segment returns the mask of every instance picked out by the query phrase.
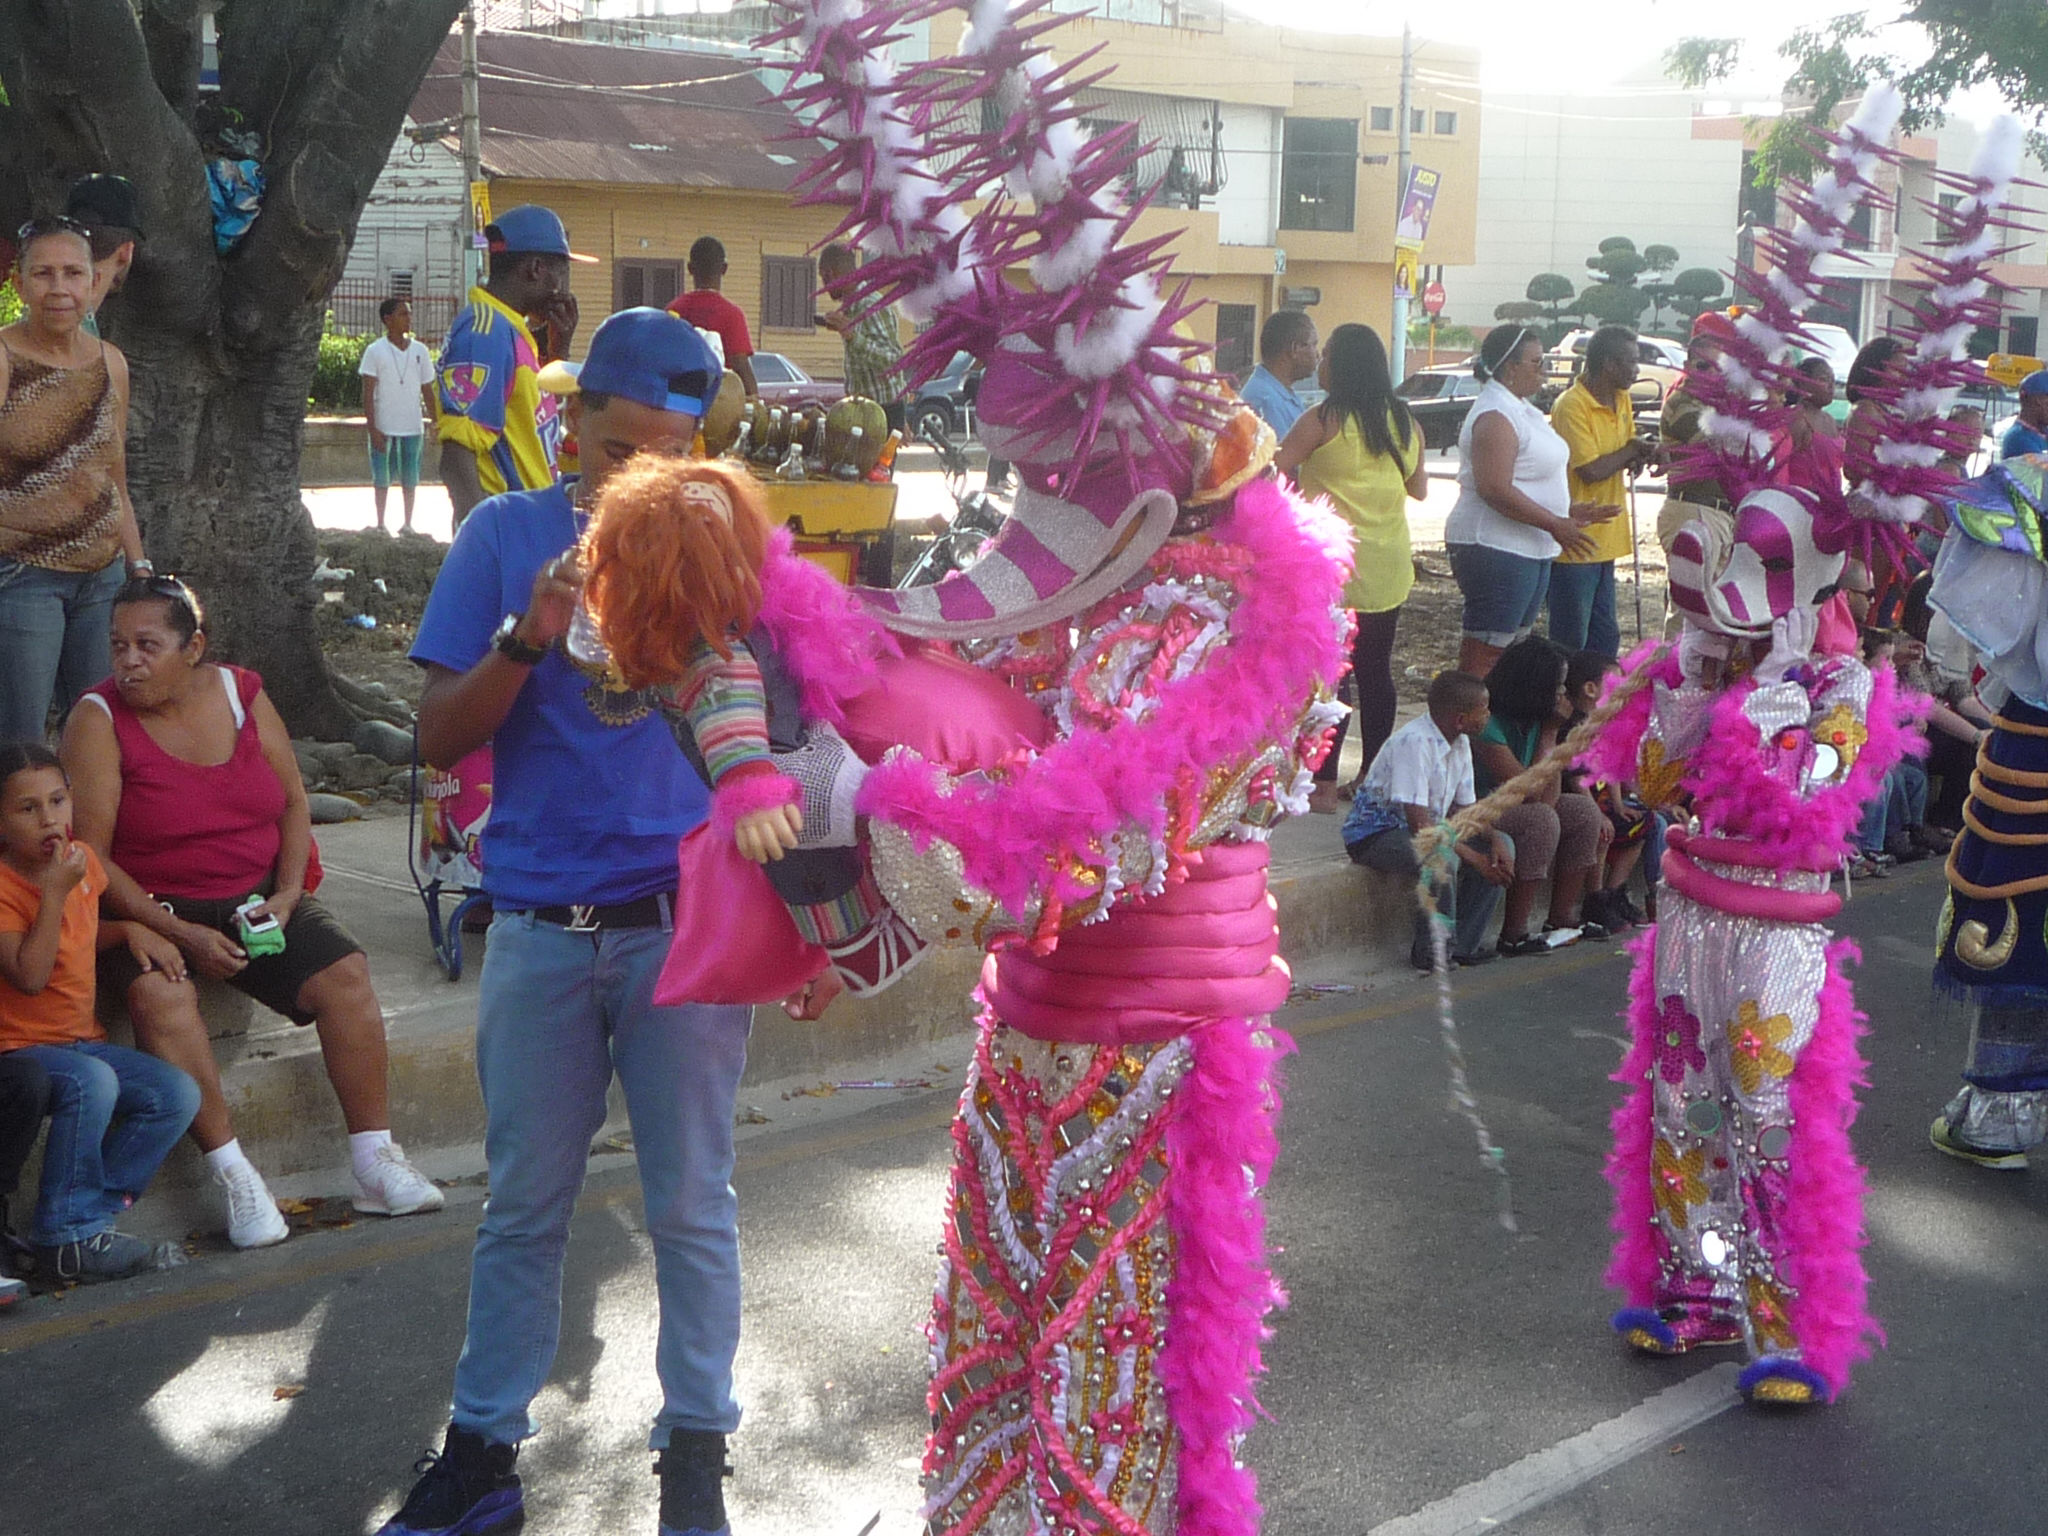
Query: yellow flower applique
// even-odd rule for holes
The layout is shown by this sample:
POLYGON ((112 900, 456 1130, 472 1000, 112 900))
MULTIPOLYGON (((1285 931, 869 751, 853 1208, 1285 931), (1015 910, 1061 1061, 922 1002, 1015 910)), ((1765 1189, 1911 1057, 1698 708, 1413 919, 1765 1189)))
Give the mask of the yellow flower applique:
POLYGON ((1832 747, 1839 756, 1838 776, 1845 777, 1856 761, 1861 749, 1869 737, 1868 729, 1847 704, 1838 702, 1812 728, 1812 737, 1817 744, 1832 747))
POLYGON ((1653 1184, 1656 1203, 1678 1228, 1684 1229, 1688 1223, 1687 1206, 1705 1201, 1710 1194, 1704 1176, 1706 1157, 1705 1149, 1696 1148, 1680 1156, 1667 1140, 1659 1138, 1653 1146, 1653 1184))
POLYGON ((1778 1080, 1789 1076, 1794 1066, 1793 1055, 1780 1048, 1792 1033, 1792 1021, 1784 1014, 1763 1018, 1757 1000, 1745 1000, 1740 1004, 1737 1017, 1724 1025, 1730 1051, 1732 1067, 1743 1094, 1756 1094, 1765 1073, 1778 1080))

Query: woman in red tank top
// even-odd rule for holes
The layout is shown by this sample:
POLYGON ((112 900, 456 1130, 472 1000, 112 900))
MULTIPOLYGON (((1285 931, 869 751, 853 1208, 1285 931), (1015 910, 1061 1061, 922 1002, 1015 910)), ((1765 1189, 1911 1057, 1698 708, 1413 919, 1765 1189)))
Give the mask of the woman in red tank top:
MULTIPOLYGON (((73 779, 77 835, 93 847, 108 869, 108 913, 149 927, 175 944, 189 970, 226 982, 294 1022, 316 1024, 327 1071, 349 1128, 357 1210, 396 1215, 440 1208, 442 1193, 409 1164, 390 1136, 384 1020, 362 949, 306 889, 312 838, 307 797, 285 726, 253 672, 209 662, 199 600, 175 577, 131 580, 113 600, 114 676, 83 696, 67 723, 62 754, 73 779), (285 943, 277 953, 244 946, 235 909, 260 896, 252 921, 274 917, 285 943)), ((183 966, 148 971, 112 951, 101 966, 100 987, 125 999, 139 1046, 188 1072, 201 1087, 201 1108, 190 1129, 225 1197, 229 1238, 240 1248, 282 1241, 289 1231, 265 1185, 236 1140, 195 991, 183 966)))

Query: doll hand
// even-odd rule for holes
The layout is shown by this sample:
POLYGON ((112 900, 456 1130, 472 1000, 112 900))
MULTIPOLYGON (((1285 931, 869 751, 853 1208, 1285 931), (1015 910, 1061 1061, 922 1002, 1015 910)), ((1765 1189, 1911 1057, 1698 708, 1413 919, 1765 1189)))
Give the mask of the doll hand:
POLYGON ((757 863, 779 861, 787 851, 796 847, 803 824, 802 809, 792 803, 751 812, 738 818, 734 825, 735 844, 741 855, 757 863))
POLYGON ((813 1021, 819 1018, 831 1002, 845 990, 845 984, 834 969, 828 966, 819 975, 783 1001, 780 1006, 793 1019, 800 1021, 813 1021))

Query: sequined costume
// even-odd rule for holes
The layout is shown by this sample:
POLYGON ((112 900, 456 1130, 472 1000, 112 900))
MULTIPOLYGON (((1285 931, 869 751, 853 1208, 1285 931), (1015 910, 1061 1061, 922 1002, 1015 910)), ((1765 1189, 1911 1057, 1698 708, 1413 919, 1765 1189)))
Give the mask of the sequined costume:
POLYGON ((1829 885, 1861 806, 1908 742, 1889 673, 1874 678, 1856 659, 1835 656, 1797 669, 1783 680, 1715 688, 1688 681, 1668 661, 1601 750, 1609 763, 1632 749, 1644 795, 1663 807, 1689 801, 1692 818, 1669 833, 1658 925, 1637 944, 1630 1005, 1632 1047, 1617 1077, 1629 1094, 1616 1113, 1608 1177, 1615 1190, 1617 1243, 1608 1279, 1628 1300, 1614 1325, 1637 1348, 1668 1355, 1706 1344, 1746 1344, 1751 1358, 1743 1387, 1758 1400, 1805 1401, 1837 1395, 1873 1327, 1865 1308, 1860 1203, 1863 1180, 1847 1138, 1862 1070, 1854 1039, 1861 1029, 1844 966, 1856 952, 1824 926, 1842 904, 1829 885))
POLYGON ((1979 749, 1961 834, 1949 852, 1949 893, 1938 924, 1933 1018, 1967 1040, 1962 1087, 1929 1129, 1936 1147, 1991 1167, 2024 1167, 2030 1151, 2048 1137, 2048 834, 2048 674, 2042 644, 2048 613, 2048 567, 2041 552, 2041 507, 2048 502, 2048 458, 2033 456, 2006 461, 1958 490, 1950 534, 1937 565, 1931 600, 1975 646, 1989 672, 1979 694, 1995 711, 1996 725, 1979 749))

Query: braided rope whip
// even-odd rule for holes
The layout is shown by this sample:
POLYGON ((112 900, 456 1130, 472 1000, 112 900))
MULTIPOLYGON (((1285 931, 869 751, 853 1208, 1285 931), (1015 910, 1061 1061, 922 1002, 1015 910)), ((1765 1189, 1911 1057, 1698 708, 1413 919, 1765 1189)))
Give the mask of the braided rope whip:
POLYGON ((1558 782, 1575 759, 1652 679, 1657 664, 1671 651, 1667 642, 1621 679, 1586 718, 1546 754, 1482 800, 1414 836, 1414 848, 1420 868, 1415 892, 1430 931, 1439 1028, 1447 1059, 1451 1102, 1473 1130, 1483 1167, 1498 1176, 1499 1222, 1509 1232, 1518 1232, 1505 1149, 1495 1141, 1485 1121, 1472 1088, 1453 1007, 1449 948, 1453 923, 1439 908, 1435 887, 1455 880, 1458 842, 1474 834, 1492 829, 1504 811, 1542 793, 1558 782))

